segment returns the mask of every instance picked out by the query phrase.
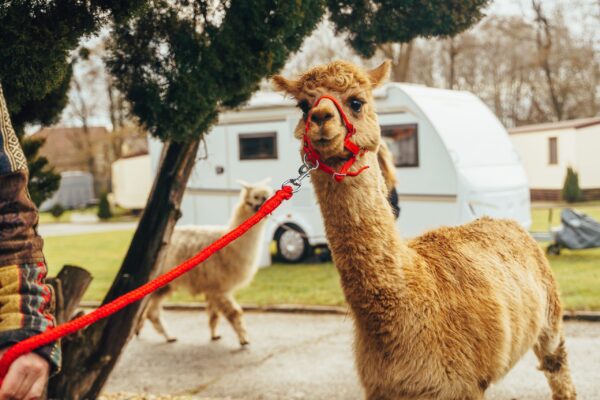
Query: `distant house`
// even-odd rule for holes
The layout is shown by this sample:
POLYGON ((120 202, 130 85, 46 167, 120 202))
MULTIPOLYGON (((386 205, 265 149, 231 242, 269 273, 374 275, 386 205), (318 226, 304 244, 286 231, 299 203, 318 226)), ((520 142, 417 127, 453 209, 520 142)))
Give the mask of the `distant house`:
POLYGON ((521 159, 529 180, 532 200, 542 200, 555 201, 561 199, 561 191, 564 183, 567 167, 572 166, 579 174, 579 183, 586 200, 600 199, 600 117, 524 126, 508 130, 514 147, 521 159))
POLYGON ((81 171, 92 173, 94 180, 94 189, 97 197, 102 192, 110 191, 111 184, 111 165, 115 158, 115 153, 111 143, 111 133, 104 127, 89 127, 86 133, 83 127, 57 127, 44 128, 33 134, 33 137, 47 139, 39 154, 48 158, 51 165, 55 167, 58 172, 81 171))
POLYGON ((153 178, 150 157, 147 151, 145 153, 133 154, 121 158, 115 161, 112 165, 112 190, 113 200, 115 204, 123 208, 137 210, 144 209, 153 183, 153 178))

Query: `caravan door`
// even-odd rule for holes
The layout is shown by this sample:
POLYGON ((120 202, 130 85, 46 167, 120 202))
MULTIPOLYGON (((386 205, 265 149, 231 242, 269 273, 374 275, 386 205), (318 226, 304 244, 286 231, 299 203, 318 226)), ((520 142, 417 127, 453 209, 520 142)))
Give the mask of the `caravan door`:
POLYGON ((230 180, 228 142, 226 127, 222 126, 216 126, 205 138, 205 142, 200 144, 196 163, 186 189, 182 204, 182 213, 181 224, 207 225, 226 225, 230 218, 232 203, 232 197, 236 196, 237 191, 232 189, 230 180))

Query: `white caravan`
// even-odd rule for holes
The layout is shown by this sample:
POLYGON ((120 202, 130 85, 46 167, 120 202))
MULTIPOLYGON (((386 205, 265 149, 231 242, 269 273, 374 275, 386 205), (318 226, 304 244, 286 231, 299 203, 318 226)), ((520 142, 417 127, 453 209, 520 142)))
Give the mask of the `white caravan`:
MULTIPOLYGON (((395 158, 401 211, 398 226, 403 236, 410 237, 441 225, 456 225, 468 222, 484 215, 515 219, 528 229, 531 222, 528 184, 524 170, 503 126, 482 101, 469 92, 436 89, 415 85, 390 83, 374 93, 383 136, 395 158)), ((282 182, 297 175, 297 170, 301 163, 299 154, 300 142, 292 136, 301 114, 294 102, 275 93, 257 93, 244 109, 221 114, 218 123, 206 137, 206 146, 199 149, 198 160, 183 199, 181 224, 222 225, 227 223, 241 188, 235 180, 254 182, 270 176, 275 189, 282 182)), ((270 265, 270 243, 275 239, 279 256, 288 261, 298 261, 309 254, 315 247, 327 245, 323 224, 312 186, 307 178, 302 188, 291 200, 286 202, 271 216, 265 235, 260 265, 270 265)), ((152 165, 156 168, 160 154, 160 142, 151 141, 152 165)))

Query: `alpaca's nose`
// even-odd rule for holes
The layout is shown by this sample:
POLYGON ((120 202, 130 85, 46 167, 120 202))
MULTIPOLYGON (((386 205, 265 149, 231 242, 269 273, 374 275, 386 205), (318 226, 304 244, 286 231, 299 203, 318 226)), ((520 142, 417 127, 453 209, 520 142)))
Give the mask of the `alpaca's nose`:
POLYGON ((333 118, 333 114, 330 110, 326 109, 318 109, 312 112, 312 121, 318 125, 321 126, 326 122, 332 119, 333 118))
POLYGON ((316 107, 312 109, 311 114, 311 121, 320 127, 322 127, 327 122, 333 119, 337 110, 334 104, 331 100, 327 99, 322 99, 316 107))

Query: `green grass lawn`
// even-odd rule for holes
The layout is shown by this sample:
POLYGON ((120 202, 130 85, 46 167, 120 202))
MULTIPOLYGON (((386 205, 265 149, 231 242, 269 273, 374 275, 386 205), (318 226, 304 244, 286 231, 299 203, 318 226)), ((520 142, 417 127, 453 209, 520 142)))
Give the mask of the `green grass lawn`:
MULTIPOLYGON (((250 287, 240 291, 237 297, 242 303, 263 305, 284 304, 341 305, 345 302, 339 285, 337 272, 332 264, 276 265, 261 269, 250 287)), ((68 264, 80 266, 89 270, 94 278, 84 298, 86 300, 101 300, 109 288, 123 258, 133 234, 132 230, 119 232, 99 233, 59 237, 49 237, 45 239, 45 253, 49 266, 49 275, 55 275, 63 265, 68 264)), ((186 293, 176 293, 170 300, 176 302, 195 301, 203 299, 190 296, 186 293)))
MULTIPOLYGON (((253 282, 249 287, 240 291, 237 297, 242 304, 272 305, 277 304, 344 305, 337 272, 331 263, 290 265, 276 264, 270 267, 261 269, 253 282)), ((133 232, 124 231, 60 237, 50 237, 45 240, 45 252, 49 265, 51 275, 55 275, 64 264, 72 264, 84 267, 93 274, 94 279, 85 296, 85 300, 101 300, 108 289, 127 249, 133 232)), ((600 249, 576 251, 563 250, 560 256, 550 256, 550 262, 558 279, 566 310, 600 310, 600 249)), ((175 302, 198 301, 202 298, 193 298, 184 293, 177 293, 170 299, 175 302)))
POLYGON ((600 202, 584 202, 570 205, 565 203, 554 206, 540 206, 534 205, 531 210, 532 220, 532 225, 530 229, 533 232, 544 232, 549 231, 549 226, 556 227, 560 225, 560 213, 562 209, 568 207, 584 213, 598 221, 600 221, 600 202))

